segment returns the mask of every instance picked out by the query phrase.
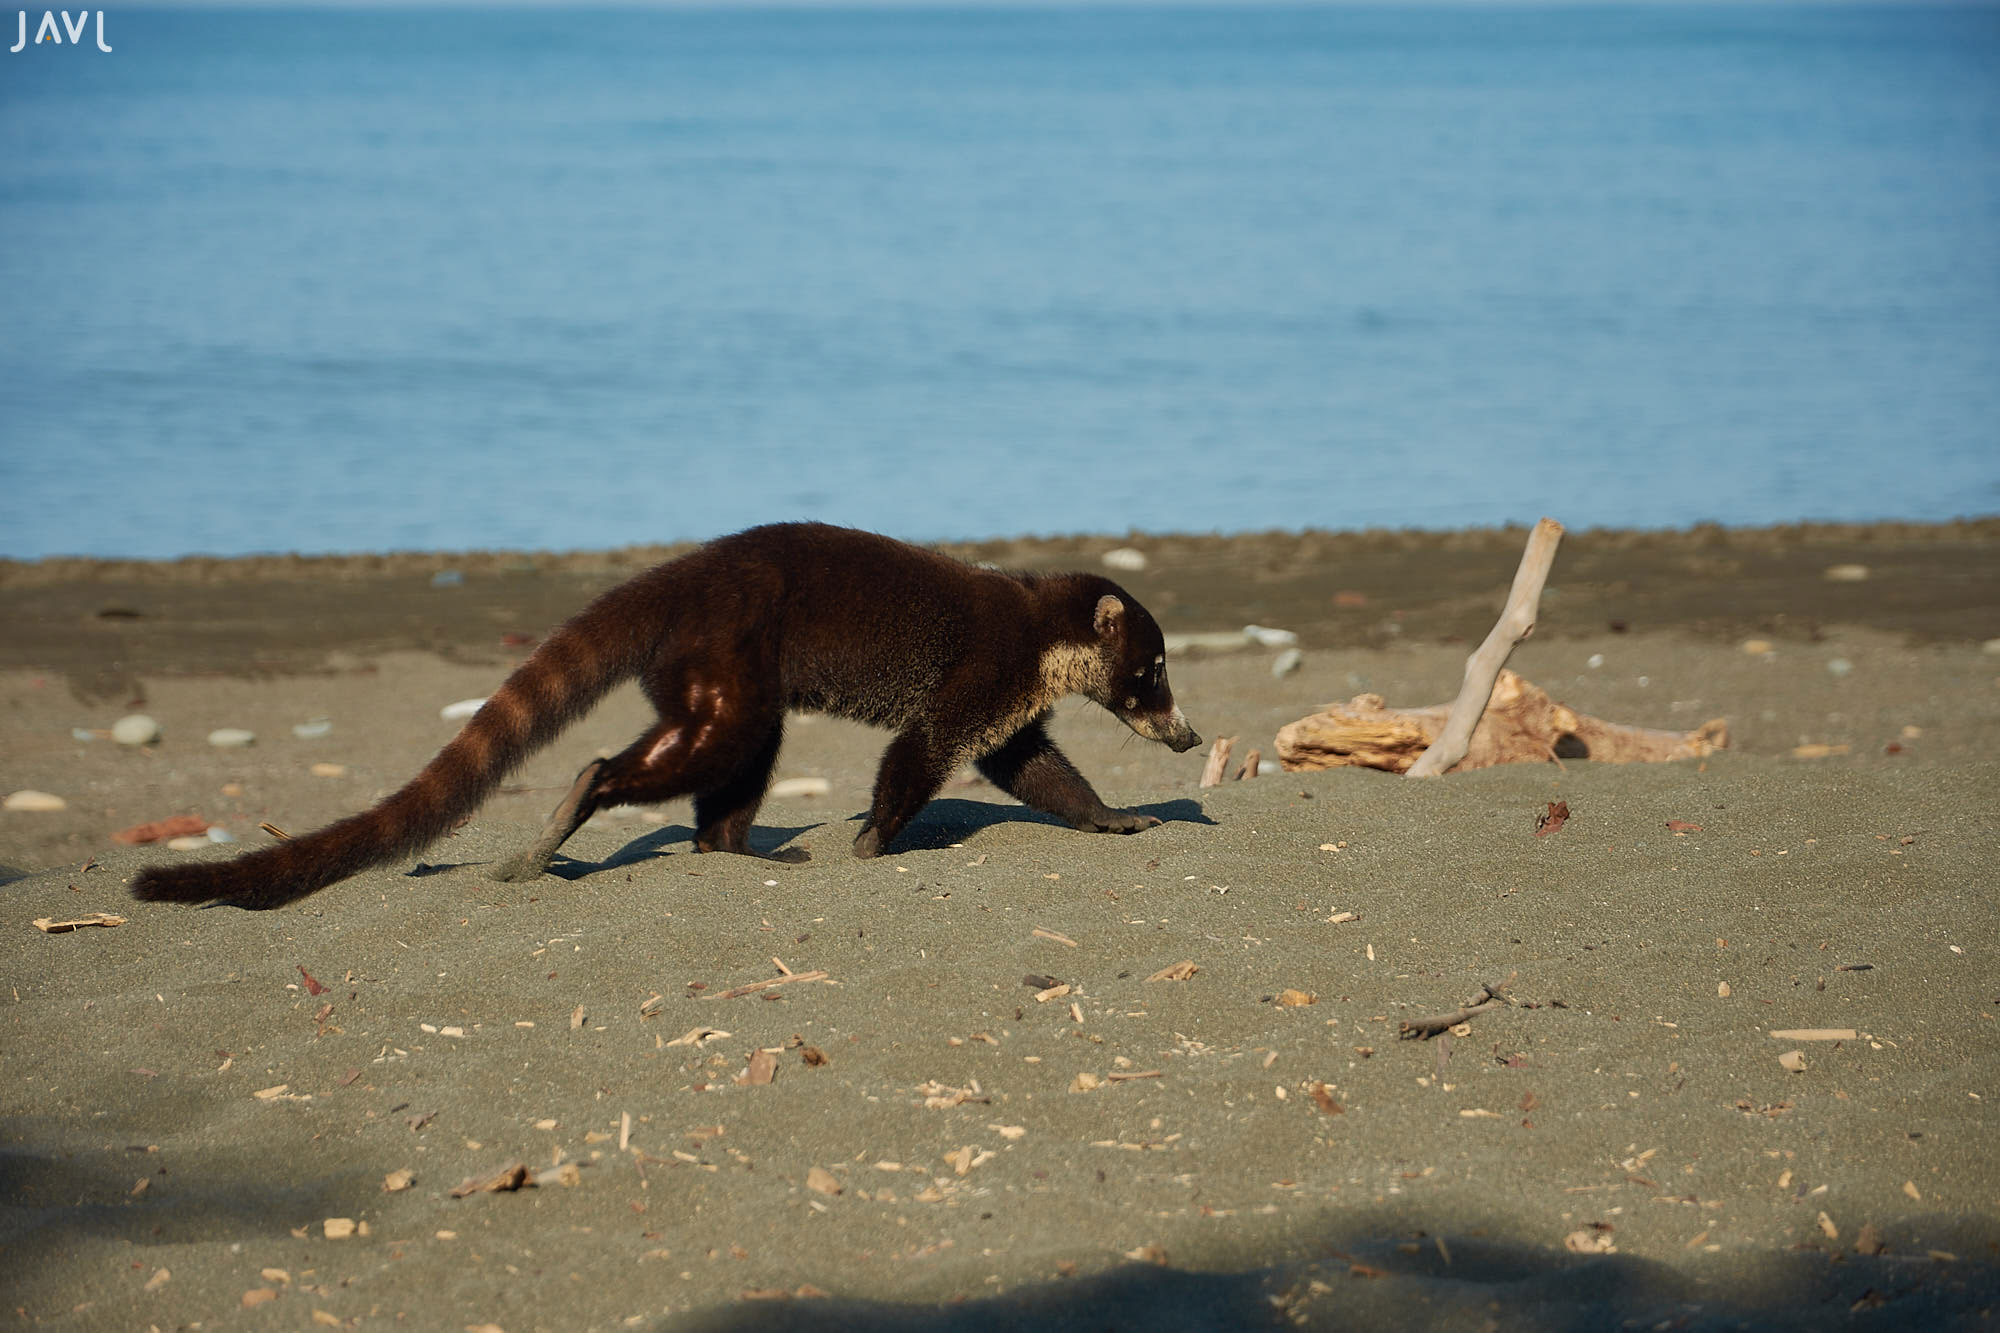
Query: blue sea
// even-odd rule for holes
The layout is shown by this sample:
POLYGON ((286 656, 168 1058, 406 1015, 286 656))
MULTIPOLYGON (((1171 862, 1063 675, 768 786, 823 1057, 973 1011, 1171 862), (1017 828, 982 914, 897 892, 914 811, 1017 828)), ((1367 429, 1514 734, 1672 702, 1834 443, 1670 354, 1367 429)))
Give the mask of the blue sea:
POLYGON ((0 55, 0 556, 598 547, 709 536, 773 518, 821 518, 923 539, 1047 533, 1490 525, 1554 514, 1572 527, 1949 517, 2000 512, 2000 8, 1788 5, 1169 7, 107 9, 79 43, 39 41, 0 55))

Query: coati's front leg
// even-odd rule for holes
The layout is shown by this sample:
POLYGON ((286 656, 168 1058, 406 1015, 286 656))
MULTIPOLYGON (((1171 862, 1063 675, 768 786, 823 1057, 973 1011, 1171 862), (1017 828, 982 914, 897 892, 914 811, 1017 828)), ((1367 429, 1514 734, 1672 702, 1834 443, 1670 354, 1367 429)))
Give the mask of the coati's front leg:
POLYGON ((953 764, 953 756, 926 733, 914 730, 899 734, 886 750, 876 780, 871 809, 853 846, 854 856, 865 859, 880 856, 941 787, 953 764))
POLYGON ((1000 747, 976 762, 976 767, 989 780, 1030 807, 1052 815, 1083 831, 1131 833, 1161 824, 1157 817, 1106 806, 1088 782, 1046 734, 1045 718, 1039 718, 1024 727, 1000 747))

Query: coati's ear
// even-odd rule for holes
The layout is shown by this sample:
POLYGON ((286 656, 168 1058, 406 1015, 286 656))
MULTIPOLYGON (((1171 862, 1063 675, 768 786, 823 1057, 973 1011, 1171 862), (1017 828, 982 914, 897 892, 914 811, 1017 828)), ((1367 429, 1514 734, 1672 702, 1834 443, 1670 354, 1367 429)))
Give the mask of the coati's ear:
POLYGON ((1121 600, 1115 596, 1107 594, 1100 598, 1095 607, 1093 623, 1096 634, 1101 638, 1111 638, 1122 633, 1125 620, 1125 607, 1121 600))

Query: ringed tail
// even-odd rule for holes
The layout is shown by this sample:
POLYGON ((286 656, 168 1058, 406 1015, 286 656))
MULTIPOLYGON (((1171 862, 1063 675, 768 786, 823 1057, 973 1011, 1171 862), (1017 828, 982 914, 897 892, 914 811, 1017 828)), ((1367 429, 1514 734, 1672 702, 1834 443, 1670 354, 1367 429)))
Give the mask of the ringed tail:
POLYGON ((646 646, 633 641, 633 617, 625 605, 637 590, 630 585, 612 591, 554 632, 489 698, 463 728, 410 782, 375 806, 313 832, 230 860, 204 864, 148 867, 137 876, 130 892, 141 901, 220 902, 254 910, 287 904, 371 867, 417 854, 472 813, 519 764, 546 745, 615 686, 636 673, 646 646))

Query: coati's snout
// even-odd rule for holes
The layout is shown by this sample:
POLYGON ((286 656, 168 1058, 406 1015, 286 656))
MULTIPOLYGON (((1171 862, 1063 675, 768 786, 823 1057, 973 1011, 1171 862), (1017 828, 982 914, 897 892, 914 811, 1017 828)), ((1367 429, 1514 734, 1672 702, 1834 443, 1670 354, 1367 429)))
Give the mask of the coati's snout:
POLYGON ((1166 714, 1144 714, 1121 717, 1136 734, 1166 745, 1177 753, 1186 751, 1200 744, 1202 738, 1193 730, 1177 706, 1166 714))

